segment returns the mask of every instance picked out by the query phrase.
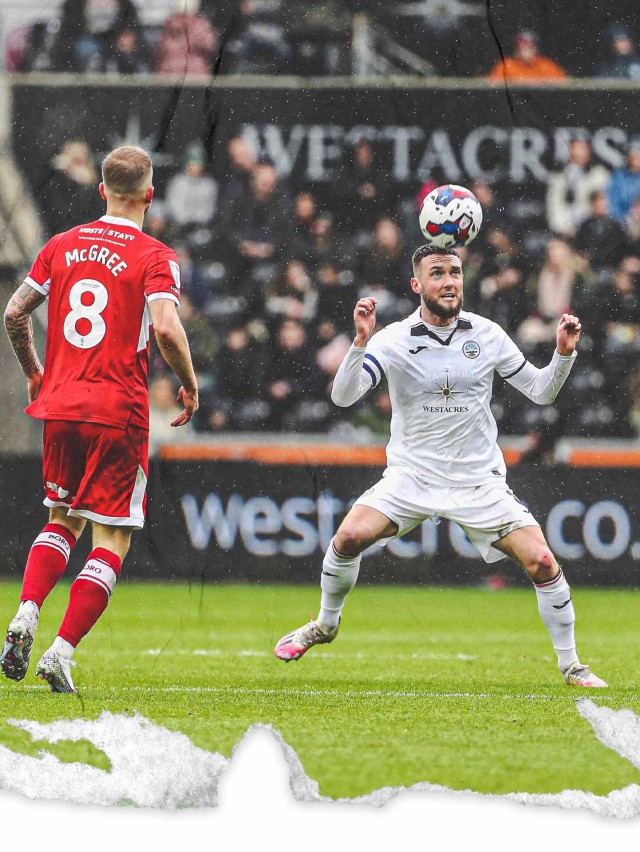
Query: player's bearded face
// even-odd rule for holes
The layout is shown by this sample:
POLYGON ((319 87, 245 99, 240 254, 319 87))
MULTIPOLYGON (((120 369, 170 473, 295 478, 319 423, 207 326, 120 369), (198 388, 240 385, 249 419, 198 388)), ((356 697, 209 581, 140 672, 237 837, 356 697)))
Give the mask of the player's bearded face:
POLYGON ((423 262, 419 282, 419 291, 426 309, 436 316, 445 320, 454 318, 460 312, 463 302, 463 279, 461 265, 452 262, 447 258, 428 258, 423 262))

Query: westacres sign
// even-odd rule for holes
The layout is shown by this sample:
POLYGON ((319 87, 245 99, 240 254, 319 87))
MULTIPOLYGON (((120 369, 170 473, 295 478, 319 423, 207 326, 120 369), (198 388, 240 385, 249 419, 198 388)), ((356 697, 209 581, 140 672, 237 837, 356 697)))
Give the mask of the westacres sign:
POLYGON ((60 76, 56 85, 41 77, 41 82, 13 82, 13 150, 36 189, 51 175, 51 161, 67 139, 85 139, 98 157, 122 142, 140 144, 154 152, 157 177, 175 173, 181 166, 186 147, 198 140, 210 151, 214 171, 226 162, 226 140, 240 131, 253 142, 260 155, 274 161, 282 178, 289 178, 293 188, 302 184, 330 187, 340 173, 356 140, 365 138, 373 142, 381 171, 397 186, 417 186, 430 176, 464 184, 478 177, 497 184, 504 199, 520 197, 522 185, 528 185, 527 198, 541 197, 550 171, 566 163, 568 139, 578 135, 591 139, 595 159, 612 169, 624 164, 627 141, 640 132, 637 93, 633 88, 605 88, 603 82, 531 89, 459 83, 454 86, 317 85, 283 81, 278 86, 217 82, 214 86, 109 84, 97 77, 95 84, 69 84, 60 76))
MULTIPOLYGON (((246 462, 155 462, 150 471, 148 525, 136 535, 125 573, 128 578, 182 579, 191 581, 318 582, 323 553, 352 500, 378 480, 381 470, 373 467, 337 467, 318 468, 300 465, 270 466, 246 462)), ((640 529, 635 471, 521 467, 512 470, 508 479, 515 493, 526 502, 542 525, 550 545, 576 585, 640 585, 640 529)), ((520 570, 508 560, 486 566, 459 527, 446 521, 425 523, 404 539, 371 548, 365 556, 361 576, 363 582, 383 582, 470 584, 479 582, 496 571, 515 581, 523 579, 520 570)), ((45 521, 45 511, 39 504, 41 493, 39 460, 0 459, 3 484, 2 572, 20 577, 28 548, 45 521)), ((79 570, 89 544, 88 540, 75 549, 71 569, 79 570)))

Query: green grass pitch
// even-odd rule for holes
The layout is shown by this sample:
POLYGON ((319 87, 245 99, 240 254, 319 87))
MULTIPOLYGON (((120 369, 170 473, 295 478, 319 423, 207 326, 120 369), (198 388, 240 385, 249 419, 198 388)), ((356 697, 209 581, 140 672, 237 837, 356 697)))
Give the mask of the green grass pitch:
MULTIPOLYGON (((562 684, 532 591, 359 586, 349 598, 339 638, 331 645, 312 649, 302 661, 283 664, 271 651, 280 635, 300 625, 317 611, 318 587, 121 583, 104 617, 77 650, 74 677, 81 695, 55 695, 34 676, 35 664, 55 634, 68 596, 68 585, 57 588, 44 607, 27 678, 18 684, 3 680, 0 686, 0 742, 17 751, 36 755, 43 747, 65 761, 86 761, 108 770, 107 757, 88 743, 39 744, 6 723, 7 718, 50 720, 97 717, 104 709, 124 713, 138 711, 155 723, 187 734, 197 746, 228 755, 251 723, 272 723, 298 754, 309 776, 319 782, 321 794, 337 797, 362 795, 384 786, 410 785, 422 781, 485 792, 555 792, 575 787, 602 795, 640 780, 638 769, 600 743, 575 708, 576 699, 585 696, 615 709, 628 708, 638 712, 637 676, 640 669, 640 591, 574 589, 580 656, 611 684, 610 690, 575 690, 562 684)), ((0 582, 0 619, 2 629, 16 609, 18 584, 0 582)))

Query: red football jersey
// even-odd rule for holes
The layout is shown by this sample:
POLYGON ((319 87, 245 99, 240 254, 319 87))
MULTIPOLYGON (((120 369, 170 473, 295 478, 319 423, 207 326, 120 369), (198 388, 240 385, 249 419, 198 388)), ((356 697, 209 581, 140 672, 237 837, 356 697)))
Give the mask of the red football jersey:
POLYGON ((43 383, 38 397, 25 411, 35 418, 46 420, 66 420, 97 423, 123 428, 129 424, 148 428, 148 396, 149 340, 151 321, 148 303, 157 298, 168 298, 179 304, 180 274, 175 252, 157 240, 143 233, 136 224, 125 218, 104 216, 97 221, 79 226, 51 238, 38 255, 25 282, 48 298, 48 320, 43 383))

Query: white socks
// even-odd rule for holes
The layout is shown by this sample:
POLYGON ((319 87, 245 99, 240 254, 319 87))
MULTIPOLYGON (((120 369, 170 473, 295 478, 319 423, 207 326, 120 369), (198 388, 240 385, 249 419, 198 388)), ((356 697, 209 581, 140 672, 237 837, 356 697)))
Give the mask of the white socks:
POLYGON ((361 559, 361 554, 355 557, 341 556, 336 551, 332 540, 324 557, 321 581, 321 607, 317 619, 322 628, 326 630, 332 630, 338 626, 342 609, 347 595, 355 585, 358 576, 361 559))
POLYGON ((62 658, 71 659, 76 648, 70 643, 59 636, 57 636, 52 644, 51 649, 58 652, 62 658))
POLYGON ((575 614, 569 586, 561 569, 559 573, 555 578, 545 583, 534 584, 538 603, 539 613, 549 633, 558 658, 558 667, 563 674, 573 663, 579 662, 576 649, 574 632, 575 614))

